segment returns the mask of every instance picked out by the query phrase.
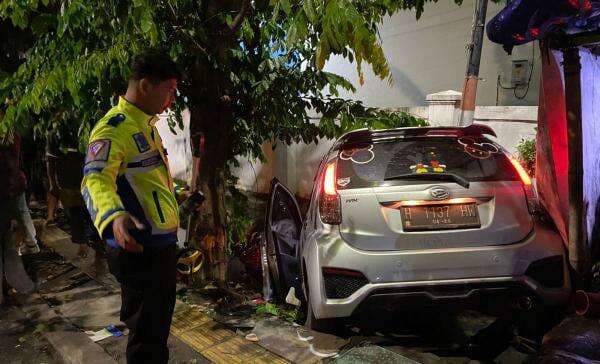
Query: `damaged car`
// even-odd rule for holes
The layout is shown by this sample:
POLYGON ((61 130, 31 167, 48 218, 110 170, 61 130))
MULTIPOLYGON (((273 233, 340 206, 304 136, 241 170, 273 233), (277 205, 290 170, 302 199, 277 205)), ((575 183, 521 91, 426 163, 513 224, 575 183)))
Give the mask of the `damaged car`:
POLYGON ((562 240, 552 224, 541 213, 532 181, 518 161, 488 136, 495 136, 494 130, 484 125, 472 125, 468 127, 428 127, 353 131, 339 138, 323 158, 317 171, 307 212, 302 214, 293 193, 275 179, 272 183, 265 223, 265 259, 273 289, 281 298, 295 292, 306 308, 307 326, 318 331, 331 331, 338 319, 349 317, 366 309, 409 310, 458 304, 484 310, 518 304, 526 308, 534 305, 551 306, 565 304, 571 289, 566 253, 562 240))

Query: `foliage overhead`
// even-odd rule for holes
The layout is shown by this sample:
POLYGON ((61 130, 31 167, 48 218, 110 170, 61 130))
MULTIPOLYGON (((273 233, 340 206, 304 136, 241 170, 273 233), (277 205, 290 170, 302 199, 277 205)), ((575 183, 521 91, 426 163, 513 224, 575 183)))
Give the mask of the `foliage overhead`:
MULTIPOLYGON (((32 127, 37 136, 79 135, 80 149, 84 150, 91 127, 117 100, 117 96, 124 92, 130 71, 129 60, 133 54, 147 48, 162 49, 175 59, 187 77, 180 84, 177 102, 169 116, 169 125, 173 132, 182 127, 182 109, 189 108, 191 112, 191 130, 205 133, 213 148, 206 168, 215 203, 223 205, 223 195, 234 193, 226 189, 215 188, 228 182, 229 167, 238 155, 262 159, 262 146, 265 141, 316 142, 323 137, 335 137, 346 131, 361 127, 394 127, 424 124, 420 120, 405 114, 365 107, 360 102, 341 98, 340 91, 354 91, 354 86, 344 77, 322 70, 330 56, 340 56, 355 63, 360 76, 366 63, 382 79, 392 79, 378 36, 377 26, 385 17, 404 9, 414 9, 418 18, 427 0, 132 0, 87 1, 83 0, 0 0, 0 25, 9 24, 16 33, 27 34, 27 46, 11 57, 16 60, 18 68, 0 74, 0 136, 20 127, 32 127)), ((225 215, 214 207, 215 225, 221 224, 225 215)), ((242 235, 242 231, 229 229, 228 234, 242 235)), ((1 37, 0 46, 6 46, 8 37, 1 37)))
MULTIPOLYGON (((40 134, 64 124, 81 131, 84 138, 92 123, 101 116, 124 88, 129 69, 128 61, 135 52, 148 47, 164 48, 177 60, 188 75, 199 70, 226 72, 233 87, 232 96, 235 141, 229 159, 237 154, 260 155, 260 145, 264 140, 278 137, 286 141, 315 141, 318 136, 333 136, 343 131, 369 122, 369 117, 387 117, 390 113, 380 115, 373 109, 365 109, 360 103, 337 98, 339 89, 353 90, 353 86, 344 78, 321 70, 330 55, 340 55, 354 62, 362 74, 362 63, 369 63, 380 78, 390 78, 390 72, 377 37, 377 26, 384 17, 402 9, 415 9, 419 17, 422 11, 425 0, 391 1, 387 0, 371 1, 330 0, 213 1, 224 5, 209 19, 211 1, 180 0, 158 1, 143 0, 127 1, 112 0, 100 2, 43 0, 31 1, 5 0, 0 3, 0 18, 34 34, 32 45, 24 54, 24 63, 13 74, 0 74, 0 100, 9 100, 4 119, 0 125, 0 134, 17 125, 33 125, 40 134), (224 57, 214 54, 214 22, 232 25, 245 5, 244 18, 235 29, 225 55, 227 62, 216 63, 224 57), (324 115, 319 128, 309 121, 309 113, 324 115), (343 119, 342 128, 333 122, 338 116, 343 119)), ((177 109, 181 110, 192 101, 189 94, 197 87, 190 78, 180 86, 181 95, 177 109)), ((171 120, 173 126, 178 122, 175 114, 171 120)))

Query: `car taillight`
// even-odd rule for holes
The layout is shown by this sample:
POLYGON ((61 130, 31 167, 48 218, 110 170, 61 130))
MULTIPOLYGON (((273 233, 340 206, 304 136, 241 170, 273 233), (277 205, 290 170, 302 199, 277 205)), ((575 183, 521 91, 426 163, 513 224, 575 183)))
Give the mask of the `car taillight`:
POLYGON ((337 192, 336 181, 336 164, 335 161, 328 164, 326 168, 322 184, 321 194, 319 198, 319 211, 322 222, 327 224, 338 225, 341 223, 341 205, 340 198, 337 192))
POLYGON ((538 199, 531 179, 528 174, 518 160, 510 156, 509 158, 512 164, 519 175, 523 183, 524 190, 529 211, 531 214, 538 213, 540 209, 538 199))

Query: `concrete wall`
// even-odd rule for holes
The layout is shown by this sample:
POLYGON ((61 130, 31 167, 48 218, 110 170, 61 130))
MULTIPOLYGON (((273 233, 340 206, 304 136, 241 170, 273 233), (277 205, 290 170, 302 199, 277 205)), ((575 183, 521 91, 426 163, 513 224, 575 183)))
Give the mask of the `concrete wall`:
MULTIPOLYGON (((428 3, 421 19, 416 21, 414 12, 410 11, 403 12, 385 20, 379 29, 385 54, 389 62, 394 80, 392 85, 375 77, 368 66, 365 66, 365 81, 363 86, 359 85, 356 66, 340 58, 331 59, 326 66, 326 70, 348 77, 357 88, 357 93, 342 95, 362 100, 366 105, 378 107, 388 107, 426 105, 426 95, 443 90, 462 90, 466 65, 465 43, 470 38, 474 0, 464 0, 462 6, 455 5, 453 0, 440 0, 436 3, 428 3)), ((515 99, 512 90, 499 90, 499 105, 538 105, 538 85, 540 65, 540 54, 537 43, 516 47, 512 56, 507 55, 501 46, 490 42, 484 37, 480 77, 484 79, 479 82, 477 105, 496 105, 496 89, 497 79, 500 74, 504 85, 509 85, 511 74, 511 60, 532 59, 532 48, 535 47, 534 71, 529 92, 524 100, 515 99)), ((505 4, 494 4, 489 2, 487 18, 488 22, 505 4)), ((523 94, 525 90, 519 90, 519 95, 523 94)))

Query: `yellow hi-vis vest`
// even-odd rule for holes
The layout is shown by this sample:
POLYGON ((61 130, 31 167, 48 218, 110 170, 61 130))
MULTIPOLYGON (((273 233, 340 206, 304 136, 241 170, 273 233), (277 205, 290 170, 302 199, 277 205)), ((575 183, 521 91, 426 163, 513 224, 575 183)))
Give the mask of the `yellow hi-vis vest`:
POLYGON ((92 220, 100 235, 107 239, 109 245, 116 247, 116 242, 112 233, 112 228, 106 229, 116 217, 127 213, 139 219, 145 226, 145 230, 131 232, 136 241, 145 246, 162 246, 177 243, 176 232, 179 224, 178 207, 168 166, 167 156, 158 132, 154 125, 159 117, 148 115, 121 97, 118 104, 103 117, 92 130, 87 150, 82 187, 82 193, 92 220))

